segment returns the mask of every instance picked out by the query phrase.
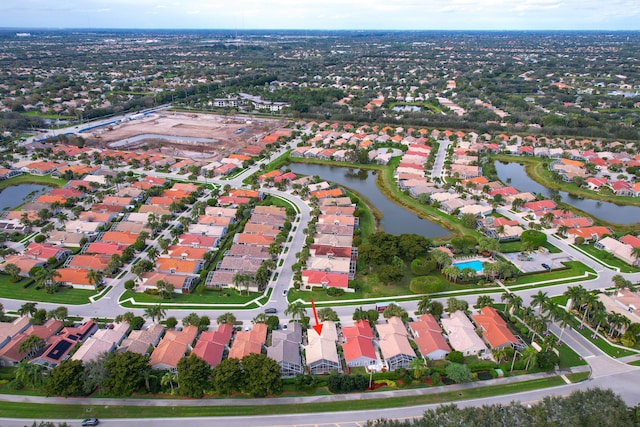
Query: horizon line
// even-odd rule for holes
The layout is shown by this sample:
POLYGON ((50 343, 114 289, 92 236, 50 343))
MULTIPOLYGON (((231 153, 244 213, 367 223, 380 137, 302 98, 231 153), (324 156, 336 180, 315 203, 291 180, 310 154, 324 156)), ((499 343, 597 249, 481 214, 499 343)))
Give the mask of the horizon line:
POLYGON ((0 26, 0 31, 21 31, 30 30, 53 31, 106 30, 153 31, 263 31, 286 31, 309 32, 444 32, 448 33, 455 32, 485 32, 489 33, 494 32, 579 32, 586 33, 609 32, 640 32, 640 29, 556 29, 551 28, 547 29, 470 29, 393 29, 389 28, 375 29, 350 29, 346 28, 342 29, 322 29, 316 28, 312 29, 296 28, 176 28, 154 27, 55 27, 47 27, 43 26, 35 27, 28 27, 24 26, 18 27, 0 26))

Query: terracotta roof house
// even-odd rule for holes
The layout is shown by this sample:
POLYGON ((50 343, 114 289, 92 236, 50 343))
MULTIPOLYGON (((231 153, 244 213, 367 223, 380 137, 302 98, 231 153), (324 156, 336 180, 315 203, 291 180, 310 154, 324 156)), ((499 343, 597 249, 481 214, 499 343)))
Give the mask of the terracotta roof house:
POLYGON ((178 239, 179 244, 185 246, 190 246, 196 248, 204 248, 211 249, 215 248, 220 238, 213 236, 205 236, 194 234, 187 233, 179 236, 178 239))
POLYGON ((265 345, 267 332, 267 324, 258 323, 253 325, 253 328, 249 331, 241 331, 237 332, 236 336, 229 352, 228 358, 242 359, 243 357, 253 353, 260 354, 264 345, 265 345))
POLYGON ((205 209, 205 215, 208 216, 226 217, 235 219, 237 215, 238 210, 234 208, 228 208, 217 206, 207 206, 205 209))
POLYGON ((490 345, 492 349, 499 349, 508 346, 516 346, 520 344, 518 340, 509 329, 506 322, 494 308, 486 306, 482 308, 479 314, 473 315, 472 317, 474 321, 483 331, 483 339, 490 345))
POLYGON ((84 239, 87 237, 79 233, 70 232, 64 231, 54 231, 49 233, 48 237, 46 241, 47 243, 58 246, 73 247, 80 247, 84 239))
POLYGON ((523 209, 531 212, 548 211, 554 210, 557 206, 556 203, 551 200, 542 200, 538 201, 528 202, 523 205, 523 209))
POLYGON ((640 295, 627 289, 620 289, 617 293, 614 299, 628 311, 632 313, 640 309, 640 295))
POLYGON ((65 285, 80 289, 87 289, 92 290, 97 288, 102 283, 91 283, 87 277, 90 270, 85 268, 60 268, 56 270, 59 275, 54 280, 65 285))
POLYGON ((63 322, 58 320, 51 319, 43 325, 31 325, 22 332, 13 336, 11 340, 0 349, 0 366, 13 366, 25 359, 35 356, 42 348, 46 340, 58 333, 63 328, 63 322), (29 352, 25 351, 19 351, 20 344, 26 340, 32 335, 35 335, 42 339, 41 345, 35 348, 29 352))
POLYGON ((171 258, 187 259, 192 260, 203 260, 207 252, 209 252, 209 248, 195 248, 191 246, 176 245, 172 245, 167 248, 167 256, 171 258))
POLYGON ((55 367, 68 356, 75 346, 85 341, 94 333, 98 330, 97 322, 89 321, 77 327, 64 327, 60 333, 51 337, 46 340, 46 349, 38 356, 31 360, 32 363, 43 365, 49 368, 55 367))
POLYGON ((54 258, 58 261, 61 261, 67 258, 71 253, 70 249, 62 248, 49 244, 43 243, 39 243, 31 242, 27 247, 24 252, 25 255, 33 257, 37 259, 47 260, 50 258, 54 258))
POLYGON ((640 247, 640 240, 637 236, 631 235, 626 235, 618 239, 623 243, 627 244, 635 248, 640 247))
POLYGON ((464 356, 478 355, 483 356, 488 350, 481 338, 477 334, 474 326, 464 312, 459 311, 450 314, 448 318, 441 319, 441 322, 447 334, 451 346, 454 350, 462 352, 464 356))
POLYGON ((155 323, 144 329, 131 331, 128 337, 124 339, 118 348, 119 352, 130 351, 139 354, 148 354, 150 346, 152 348, 156 347, 165 331, 164 326, 155 323))
POLYGON ((230 248, 225 254, 225 257, 245 257, 254 258, 258 259, 263 260, 270 258, 269 249, 268 247, 256 245, 249 245, 251 244, 243 245, 234 243, 230 248))
POLYGON ((608 236, 603 238, 594 244, 596 248, 607 251, 630 265, 636 266, 640 265, 640 258, 633 255, 634 247, 608 236))
POLYGON ((11 322, 0 322, 0 349, 6 345, 13 337, 25 331, 30 325, 30 318, 27 316, 22 316, 17 318, 11 322))
POLYGON ((281 377, 294 377, 304 373, 304 368, 300 351, 302 340, 302 326, 297 322, 290 322, 287 329, 280 329, 272 331, 272 345, 267 348, 267 356, 275 361, 280 365, 281 377))
POLYGON ((338 372, 342 372, 342 366, 338 354, 336 345, 337 339, 337 333, 335 323, 330 321, 323 321, 322 335, 318 335, 314 328, 307 331, 308 340, 308 344, 305 348, 306 360, 306 364, 311 374, 322 374, 334 371, 338 372))
POLYGON ((123 232, 118 232, 108 231, 102 234, 100 241, 103 242, 110 242, 117 243, 123 245, 130 245, 136 242, 139 234, 135 233, 123 232))
POLYGON ((228 347, 229 342, 233 333, 233 325, 229 324, 221 324, 216 331, 206 331, 201 334, 192 352, 194 354, 206 362, 213 367, 217 366, 222 360, 224 352, 228 347))
POLYGON ((442 330, 436 319, 430 314, 424 314, 416 321, 409 323, 409 328, 413 335, 416 344, 422 356, 431 360, 442 360, 452 351, 442 334, 442 330))
POLYGON ((90 337, 84 343, 72 356, 72 360, 80 360, 85 363, 96 360, 102 353, 114 351, 120 345, 127 335, 129 331, 129 325, 123 322, 114 324, 112 328, 99 329, 90 337))
POLYGON ((7 265, 12 264, 16 266, 20 269, 20 276, 27 277, 32 268, 39 266, 45 267, 46 263, 46 260, 35 259, 35 258, 23 255, 8 255, 4 257, 4 262, 0 266, 3 272, 7 265))
POLYGON ((343 336, 346 341, 343 345, 343 354, 345 359, 346 365, 350 367, 361 366, 369 366, 377 363, 377 355, 373 343, 373 332, 368 321, 360 320, 350 327, 342 327, 343 336))
POLYGON ((204 265, 204 260, 196 260, 162 257, 156 258, 156 268, 158 272, 170 273, 173 274, 198 274, 204 265))
POLYGON ((72 268, 82 268, 102 271, 106 269, 111 257, 103 254, 101 255, 86 255, 82 254, 80 255, 76 255, 71 258, 66 265, 67 267, 72 268))
POLYGON ((234 236, 234 243, 243 244, 257 245, 264 246, 270 246, 273 241, 275 240, 275 236, 265 236, 257 234, 239 233, 234 236))
POLYGON ((150 272, 145 272, 141 277, 141 286, 145 289, 157 289, 158 282, 161 281, 174 287, 174 292, 186 294, 190 293, 197 281, 198 275, 178 274, 164 273, 156 271, 152 271, 150 272))
POLYGON ((586 241, 596 241, 601 239, 605 236, 609 236, 613 235, 612 231, 608 227, 600 226, 590 226, 592 227, 573 228, 568 230, 566 234, 576 237, 582 237, 586 241))
POLYGON ((123 252, 127 245, 123 245, 119 243, 109 242, 91 242, 87 247, 84 253, 91 254, 105 254, 109 256, 116 254, 121 256, 123 252))
POLYGON ((380 338, 378 342, 383 356, 389 370, 394 370, 400 368, 407 368, 411 360, 415 359, 416 355, 408 340, 408 332, 402 321, 403 320, 395 316, 388 319, 386 324, 381 324, 375 325, 380 338))
POLYGON ((149 362, 152 369, 177 371, 177 364, 191 348, 191 346, 198 333, 198 327, 191 325, 184 328, 182 331, 172 330, 167 331, 165 335, 151 355, 149 362))
POLYGON ((349 277, 348 273, 337 273, 314 270, 303 270, 302 275, 303 285, 313 287, 319 286, 325 288, 334 287, 346 289, 348 286, 349 277))

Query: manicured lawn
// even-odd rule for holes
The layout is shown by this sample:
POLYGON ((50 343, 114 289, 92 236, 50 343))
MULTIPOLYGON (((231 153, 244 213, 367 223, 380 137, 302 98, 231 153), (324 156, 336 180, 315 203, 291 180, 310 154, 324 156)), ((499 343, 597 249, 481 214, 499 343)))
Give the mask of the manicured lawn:
MULTIPOLYGON (((500 252, 507 253, 519 252, 521 250, 522 242, 518 240, 519 241, 504 242, 500 243, 500 252)), ((562 251, 550 243, 548 241, 542 246, 549 250, 550 253, 559 253, 562 251)))
POLYGON ((58 188, 62 187, 66 185, 67 181, 63 179, 54 178, 50 176, 43 176, 24 174, 9 179, 0 181, 0 189, 12 186, 23 184, 37 184, 50 186, 58 188))
POLYGON ((573 329, 579 333, 597 347, 608 355, 615 358, 623 357, 631 355, 636 355, 639 353, 634 351, 618 348, 611 345, 606 338, 599 337, 596 339, 592 338, 593 331, 586 326, 582 329, 579 328, 580 320, 573 315, 570 322, 573 329))
POLYGON ((47 293, 44 289, 37 290, 34 284, 26 288, 23 286, 32 279, 23 279, 17 283, 13 283, 11 277, 0 273, 0 298, 6 298, 26 301, 56 303, 63 305, 75 305, 88 304, 90 296, 97 294, 95 291, 62 287, 56 293, 52 294, 47 293))
MULTIPOLYGON (((271 415, 290 413, 333 412, 344 410, 345 401, 319 402, 289 405, 282 404, 238 406, 227 405, 217 406, 128 406, 67 404, 63 405, 8 402, 0 402, 0 411, 4 416, 20 418, 33 418, 35 414, 46 414, 47 419, 70 418, 82 419, 89 416, 100 418, 143 418, 176 417, 233 416, 271 415)), ((562 378, 558 376, 502 385, 472 388, 461 391, 446 391, 446 387, 439 387, 442 393, 364 400, 353 400, 348 402, 348 410, 365 410, 408 406, 446 402, 501 395, 511 395, 525 391, 554 387, 565 384, 562 378)))
POLYGON ((559 351, 560 355, 559 354, 560 361, 559 365, 561 369, 568 368, 574 366, 580 366, 588 364, 580 356, 567 345, 560 345, 562 346, 556 347, 559 351))
POLYGON ((510 286, 526 284, 545 281, 565 279, 577 276, 582 276, 586 271, 595 275, 595 271, 579 261, 567 261, 562 263, 568 268, 565 269, 519 276, 514 282, 505 283, 508 287, 510 286))
POLYGON ((138 303, 160 303, 168 305, 173 304, 192 304, 197 305, 201 304, 205 305, 224 304, 234 304, 241 305, 253 300, 261 295, 257 293, 251 293, 247 296, 245 291, 241 296, 237 291, 231 289, 226 290, 208 290, 201 296, 196 293, 188 294, 180 294, 176 293, 173 299, 163 299, 159 296, 150 295, 139 292, 125 291, 121 297, 120 301, 126 300, 132 298, 138 303))
POLYGON ((588 379, 590 375, 590 372, 578 372, 580 373, 567 374, 566 377, 573 383, 575 383, 588 379))
POLYGON ((573 247, 586 253, 590 255, 596 259, 602 261, 603 265, 606 264, 610 266, 619 268, 621 273, 632 273, 639 272, 640 269, 633 267, 625 262, 614 256, 608 252, 603 250, 598 249, 590 245, 578 245, 580 246, 573 245, 573 247))

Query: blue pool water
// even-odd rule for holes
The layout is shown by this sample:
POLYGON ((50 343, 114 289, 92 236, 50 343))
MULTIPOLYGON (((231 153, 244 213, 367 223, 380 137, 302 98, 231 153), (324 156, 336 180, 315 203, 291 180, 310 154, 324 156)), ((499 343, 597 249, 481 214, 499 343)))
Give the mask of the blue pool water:
POLYGON ((465 268, 470 268, 474 269, 477 273, 482 272, 483 268, 482 261, 478 260, 471 260, 473 261, 468 261, 453 263, 452 265, 459 268, 461 270, 465 268))

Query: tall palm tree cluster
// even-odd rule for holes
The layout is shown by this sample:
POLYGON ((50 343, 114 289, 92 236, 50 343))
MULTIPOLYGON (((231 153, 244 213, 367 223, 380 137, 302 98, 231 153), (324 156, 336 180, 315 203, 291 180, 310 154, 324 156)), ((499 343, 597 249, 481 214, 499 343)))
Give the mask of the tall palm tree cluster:
MULTIPOLYGON (((569 309, 576 313, 580 320, 580 324, 579 328, 584 328, 585 324, 590 325, 595 331, 593 338, 597 338, 597 333, 601 333, 613 341, 621 340, 626 345, 631 346, 635 345, 636 340, 634 332, 628 331, 632 323, 630 319, 622 314, 614 311, 607 312, 605 305, 594 293, 586 290, 582 285, 569 287, 564 294, 569 300, 569 309)), ((617 274, 612 279, 617 289, 631 288, 631 283, 617 274)))

